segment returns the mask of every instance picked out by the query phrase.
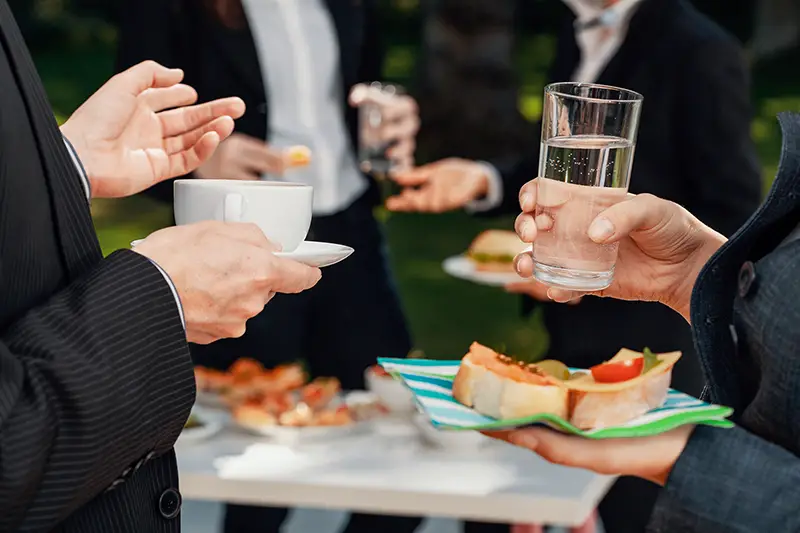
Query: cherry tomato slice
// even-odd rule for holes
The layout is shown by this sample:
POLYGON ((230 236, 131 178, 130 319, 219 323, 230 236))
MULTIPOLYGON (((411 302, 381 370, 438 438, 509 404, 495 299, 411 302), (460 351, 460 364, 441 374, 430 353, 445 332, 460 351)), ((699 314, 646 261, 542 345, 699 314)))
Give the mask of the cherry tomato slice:
POLYGON ((604 363, 593 367, 590 370, 595 381, 599 383, 614 383, 623 382, 632 379, 641 375, 644 365, 644 357, 640 357, 624 361, 604 363))

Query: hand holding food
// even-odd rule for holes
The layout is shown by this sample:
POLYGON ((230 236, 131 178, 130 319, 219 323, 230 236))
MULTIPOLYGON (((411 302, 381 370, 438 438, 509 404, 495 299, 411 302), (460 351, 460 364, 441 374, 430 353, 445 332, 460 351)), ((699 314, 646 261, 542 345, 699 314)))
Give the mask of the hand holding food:
MULTIPOLYGON (((725 241, 724 237, 701 222, 679 205, 647 194, 633 195, 602 212, 590 225, 588 235, 595 242, 601 244, 619 243, 619 255, 612 285, 608 288, 591 294, 627 300, 658 301, 670 307, 689 320, 689 301, 694 284, 701 268, 725 241)), ((536 179, 523 186, 520 195, 520 202, 523 213, 517 218, 515 229, 525 243, 533 243, 537 237, 537 227, 550 222, 537 215, 537 192, 536 179)), ((526 252, 518 256, 516 263, 518 274, 527 278, 533 275, 533 262, 531 254, 526 252)), ((581 296, 581 293, 552 288, 547 292, 550 298, 559 301, 568 301, 581 296)))
POLYGON ((224 179, 252 181, 259 180, 264 173, 281 177, 287 168, 293 165, 294 157, 286 157, 283 150, 273 148, 262 140, 238 133, 233 133, 230 137, 221 143, 215 153, 194 173, 199 177, 205 179, 224 179))
POLYGON ((405 189, 400 194, 388 199, 386 205, 389 210, 396 211, 439 213, 463 208, 469 203, 486 195, 489 188, 489 179, 483 164, 463 159, 450 158, 406 171, 394 172, 390 178, 405 189))

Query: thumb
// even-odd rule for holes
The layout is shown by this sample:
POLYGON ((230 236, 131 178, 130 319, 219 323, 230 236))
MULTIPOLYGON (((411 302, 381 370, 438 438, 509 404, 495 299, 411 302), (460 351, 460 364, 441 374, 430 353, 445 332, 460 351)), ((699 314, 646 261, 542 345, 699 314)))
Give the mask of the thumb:
POLYGON ((610 207, 599 214, 590 225, 587 233, 591 240, 599 244, 614 243, 635 232, 652 230, 667 224, 671 218, 676 205, 670 202, 649 194, 629 195, 629 198, 610 207))
POLYGON ((114 77, 112 82, 116 90, 137 96, 148 89, 155 88, 161 88, 174 86, 182 81, 184 74, 181 69, 171 69, 163 66, 153 61, 146 61, 134 66, 114 77))
POLYGON ((310 267, 298 262, 276 256, 274 264, 274 278, 272 286, 272 292, 291 294, 299 293, 311 288, 317 284, 321 278, 321 270, 318 268, 310 267))

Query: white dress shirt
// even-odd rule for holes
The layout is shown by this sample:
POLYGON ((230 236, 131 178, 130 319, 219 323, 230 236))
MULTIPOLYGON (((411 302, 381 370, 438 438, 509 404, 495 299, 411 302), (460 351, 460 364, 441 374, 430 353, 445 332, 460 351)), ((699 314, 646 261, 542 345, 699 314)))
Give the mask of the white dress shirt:
POLYGON ((343 106, 343 84, 341 76, 339 43, 333 20, 323 0, 244 0, 243 3, 257 50, 266 91, 268 114, 268 142, 275 147, 283 148, 293 145, 307 145, 312 152, 311 165, 287 171, 282 179, 312 185, 314 189, 314 215, 327 215, 339 212, 348 207, 368 189, 368 182, 358 168, 346 123, 343 106))
MULTIPOLYGON (((602 0, 562 0, 577 16, 574 24, 576 40, 581 53, 580 61, 570 80, 554 80, 558 81, 571 81, 583 83, 594 83, 620 48, 626 37, 630 20, 642 0, 621 0, 609 8, 601 7, 606 3, 602 0)), ((489 163, 483 163, 489 182, 488 192, 485 197, 469 204, 466 210, 474 212, 487 211, 496 207, 502 202, 503 187, 499 171, 489 163)))
MULTIPOLYGON (((67 138, 63 136, 65 145, 74 165, 77 169, 88 201, 91 202, 91 185, 87 173, 74 148, 67 138)), ((154 261, 148 258, 164 277, 172 292, 176 302, 180 318, 184 328, 186 327, 183 309, 177 290, 173 282, 167 273, 154 261)))

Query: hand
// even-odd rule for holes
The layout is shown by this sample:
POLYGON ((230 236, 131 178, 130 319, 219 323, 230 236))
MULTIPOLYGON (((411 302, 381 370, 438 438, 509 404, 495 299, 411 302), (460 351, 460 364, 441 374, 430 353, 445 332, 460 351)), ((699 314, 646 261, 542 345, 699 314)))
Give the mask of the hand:
POLYGON ((517 446, 530 449, 551 463, 590 470, 603 475, 615 475, 636 476, 664 486, 674 465, 683 451, 693 431, 694 426, 683 426, 666 433, 649 437, 609 439, 591 439, 583 437, 563 434, 547 428, 539 427, 499 432, 486 432, 488 436, 509 442, 517 446))
POLYGON ((190 107, 198 98, 193 88, 180 84, 184 73, 177 69, 168 69, 149 60, 115 76, 79 108, 60 129, 75 148, 88 174, 94 197, 124 197, 140 192, 163 180, 189 173, 209 159, 221 140, 229 136, 234 129, 234 120, 244 113, 245 105, 239 98, 230 98, 190 107))
POLYGON ((275 293, 297 293, 313 287, 321 277, 320 270, 286 259, 276 257, 273 253, 277 248, 267 240, 262 231, 256 225, 243 223, 203 222, 196 224, 172 227, 153 233, 136 246, 134 251, 148 257, 165 270, 173 282, 180 298, 183 308, 188 341, 200 344, 207 344, 222 338, 239 337, 244 334, 247 320, 259 314, 275 293))
POLYGON ((258 180, 264 173, 282 176, 288 165, 283 151, 271 148, 265 142, 243 134, 234 133, 229 138, 222 142, 214 154, 195 172, 199 178, 212 179, 258 180))
POLYGON ((469 203, 486 195, 489 185, 489 179, 482 164, 463 159, 449 158, 407 171, 393 172, 390 177, 397 183, 406 188, 398 195, 387 199, 386 205, 389 210, 439 213, 462 208, 469 203))
MULTIPOLYGON (((681 206, 648 194, 633 195, 600 213, 589 226, 588 235, 591 240, 599 244, 619 243, 619 253, 612 285, 607 289, 589 294, 626 300, 658 301, 677 311, 688 321, 691 293, 700 270, 726 239, 702 223, 681 206)), ((516 220, 515 229, 524 242, 535 242, 539 229, 553 223, 547 216, 536 217, 537 193, 536 179, 523 186, 520 195, 520 202, 523 213, 516 220)), ((532 253, 519 254, 516 260, 517 272, 524 277, 533 276, 533 264, 532 253)), ((561 289, 549 288, 548 298, 563 302, 579 297, 581 293, 561 289)), ((560 206, 550 206, 551 211, 560 206)))
POLYGON ((351 90, 349 99, 352 106, 357 107, 366 103, 372 103, 380 105, 383 121, 380 133, 380 142, 392 144, 386 153, 387 158, 394 162, 397 168, 411 168, 414 164, 414 155, 416 147, 416 137, 420 123, 418 107, 416 101, 408 95, 389 95, 378 90, 374 90, 366 85, 357 83, 351 90))
MULTIPOLYGON (((525 295, 541 302, 548 302, 553 301, 548 295, 549 287, 535 279, 528 281, 523 281, 507 284, 505 287, 506 291, 510 293, 525 295)), ((578 296, 565 302, 570 305, 576 305, 581 302, 582 296, 578 296)))

